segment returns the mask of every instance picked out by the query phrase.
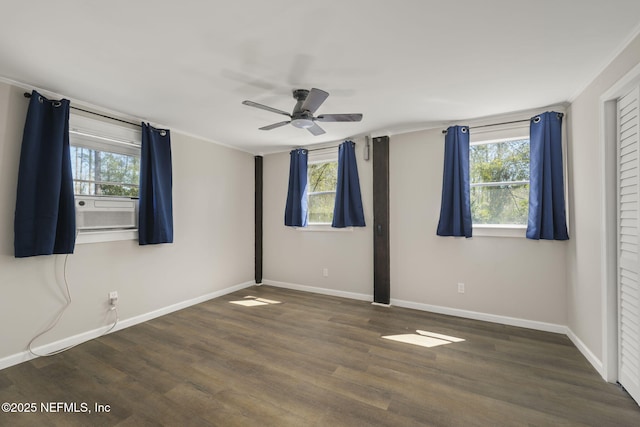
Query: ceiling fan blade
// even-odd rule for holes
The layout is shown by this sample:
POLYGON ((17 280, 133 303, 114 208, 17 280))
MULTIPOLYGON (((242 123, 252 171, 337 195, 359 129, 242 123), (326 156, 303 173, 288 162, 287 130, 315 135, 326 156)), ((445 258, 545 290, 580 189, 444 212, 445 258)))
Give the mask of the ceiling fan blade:
POLYGON ((247 100, 246 100, 242 102, 242 104, 253 107, 269 111, 290 117, 292 116, 288 113, 284 111, 271 107, 251 101, 247 100))
POLYGON ((315 136, 317 136, 325 133, 325 132, 321 127, 314 123, 313 126, 306 128, 307 130, 315 136))
POLYGON ((309 92, 302 106, 302 111, 308 111, 313 114, 327 98, 330 94, 322 90, 316 88, 312 88, 309 92))
POLYGON ((362 114, 326 114, 322 115, 319 115, 315 120, 323 122, 357 122, 362 120, 363 116, 362 114))
POLYGON ((273 129, 286 125, 290 123, 290 121, 283 121, 259 128, 259 130, 269 130, 273 129))

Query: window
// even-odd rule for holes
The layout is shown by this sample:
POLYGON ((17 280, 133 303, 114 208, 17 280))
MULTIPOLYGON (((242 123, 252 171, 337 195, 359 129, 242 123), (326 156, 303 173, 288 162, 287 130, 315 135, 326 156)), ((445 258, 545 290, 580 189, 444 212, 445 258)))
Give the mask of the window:
POLYGON ((307 170, 308 176, 308 223, 311 225, 324 225, 332 223, 336 192, 338 163, 337 160, 337 153, 334 152, 327 155, 310 155, 310 159, 307 170))
POLYGON ((141 133, 140 129, 113 124, 72 113, 69 122, 70 152, 76 207, 76 225, 78 232, 77 243, 88 243, 118 240, 137 239, 137 200, 139 188, 141 133))
POLYGON ((140 131, 106 123, 80 116, 71 116, 70 121, 70 149, 75 195, 113 196, 122 197, 137 197, 138 193, 140 162, 140 131))
POLYGON ((474 142, 470 143, 470 192, 472 221, 474 225, 504 225, 523 226, 527 224, 528 214, 529 184, 529 138, 527 136, 507 139, 474 142))
POLYGON ((98 195, 111 196, 138 197, 138 189, 140 161, 139 157, 116 153, 96 150, 80 146, 70 146, 74 189, 75 195, 98 195))

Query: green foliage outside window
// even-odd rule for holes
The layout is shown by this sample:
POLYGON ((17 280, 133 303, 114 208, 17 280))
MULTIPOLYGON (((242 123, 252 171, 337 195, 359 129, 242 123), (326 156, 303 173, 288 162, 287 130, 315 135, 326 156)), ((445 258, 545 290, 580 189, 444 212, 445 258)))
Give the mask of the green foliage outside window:
POLYGON ((526 224, 528 215, 529 182, 529 139, 524 139, 474 145, 470 146, 470 170, 472 223, 477 224, 526 224))
POLYGON ((337 161, 322 163, 314 163, 308 165, 308 218, 309 223, 331 223, 333 218, 333 214, 337 181, 337 161))
POLYGON ((72 171, 74 179, 74 193, 80 195, 96 195, 130 197, 138 197, 139 191, 138 185, 139 181, 140 161, 138 157, 94 150, 82 147, 71 146, 72 171))

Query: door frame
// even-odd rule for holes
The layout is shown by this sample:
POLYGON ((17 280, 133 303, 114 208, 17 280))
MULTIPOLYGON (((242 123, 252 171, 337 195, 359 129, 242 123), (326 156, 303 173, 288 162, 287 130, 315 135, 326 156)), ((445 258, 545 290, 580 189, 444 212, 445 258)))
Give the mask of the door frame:
POLYGON ((617 120, 617 100, 634 87, 640 84, 640 63, 634 67, 605 92, 599 98, 600 142, 601 165, 604 177, 601 183, 602 210, 601 243, 601 280, 602 322, 602 377, 609 382, 618 382, 618 300, 617 267, 617 141, 618 137, 617 120))

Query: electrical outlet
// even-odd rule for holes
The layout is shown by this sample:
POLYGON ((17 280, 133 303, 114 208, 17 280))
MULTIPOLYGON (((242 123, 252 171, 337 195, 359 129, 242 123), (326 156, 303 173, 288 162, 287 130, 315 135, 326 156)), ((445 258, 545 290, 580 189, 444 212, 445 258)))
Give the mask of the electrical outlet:
POLYGON ((461 294, 465 293, 465 284, 460 282, 458 284, 458 293, 462 293, 461 294))
POLYGON ((118 300, 118 292, 116 291, 111 291, 109 294, 109 303, 111 306, 115 306, 118 300))
POLYGON ((326 266, 324 269, 323 267, 323 277, 328 277, 329 274, 328 269, 326 266))

